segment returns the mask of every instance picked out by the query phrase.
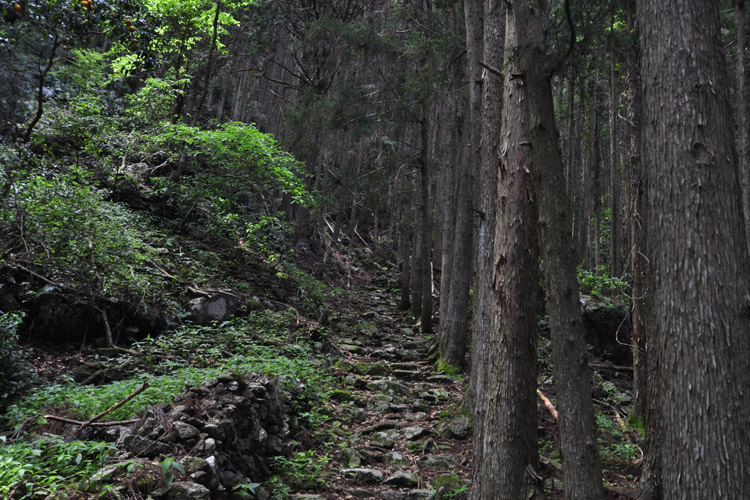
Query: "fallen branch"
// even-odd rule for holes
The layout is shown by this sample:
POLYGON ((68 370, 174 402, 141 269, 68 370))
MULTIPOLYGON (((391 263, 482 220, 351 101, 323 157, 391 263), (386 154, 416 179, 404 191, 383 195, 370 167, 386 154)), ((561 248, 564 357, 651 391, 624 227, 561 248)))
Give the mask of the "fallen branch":
POLYGON ((622 366, 610 365, 598 363, 590 363, 591 368, 598 370, 620 371, 621 372, 633 372, 633 366, 622 366))
MULTIPOLYGON (((119 425, 128 425, 136 423, 142 420, 138 417, 137 419, 133 419, 113 421, 93 422, 89 423, 88 426, 93 427, 103 427, 119 425)), ((67 418, 54 415, 45 415, 42 417, 48 420, 52 420, 74 425, 82 426, 86 424, 86 422, 67 418)))
POLYGON ((540 399, 548 410, 556 422, 558 421, 558 413, 551 401, 537 388, 537 394, 540 399))
POLYGON ((129 395, 124 399, 107 409, 93 417, 87 421, 82 423, 80 427, 76 432, 77 435, 85 428, 94 424, 94 422, 98 420, 102 417, 112 412, 121 407, 143 391, 148 387, 148 383, 144 383, 141 387, 137 389, 129 395))

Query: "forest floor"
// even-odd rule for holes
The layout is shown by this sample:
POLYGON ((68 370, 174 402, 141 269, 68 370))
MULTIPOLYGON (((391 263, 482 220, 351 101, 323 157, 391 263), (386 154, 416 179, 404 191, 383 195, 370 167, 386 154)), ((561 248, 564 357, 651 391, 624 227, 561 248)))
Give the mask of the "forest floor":
MULTIPOLYGON (((213 330, 198 330, 198 337, 188 340, 186 334, 135 345, 134 352, 104 361, 99 349, 33 349, 36 371, 45 379, 93 366, 106 376, 95 383, 105 391, 135 374, 170 375, 167 367, 186 363, 192 370, 210 370, 219 357, 243 355, 263 345, 259 353, 266 358, 300 347, 302 366, 277 363, 276 374, 289 379, 292 369, 298 379, 308 378, 317 395, 305 405, 303 429, 294 436, 295 448, 284 458, 271 459, 270 478, 246 488, 254 494, 240 498, 315 500, 363 498, 402 500, 464 498, 470 486, 472 443, 471 416, 463 404, 469 376, 439 374, 428 360, 434 346, 435 334, 422 334, 412 315, 396 309, 396 271, 386 260, 366 259, 368 263, 353 262, 347 289, 325 306, 331 309, 329 326, 283 311, 255 326, 224 328, 226 337, 213 330), (286 331, 278 337, 268 333, 273 328, 286 331), (249 340, 237 343, 240 330, 249 340), (201 352, 208 343, 211 351, 201 352)), ((601 360, 595 360, 595 397, 600 448, 602 452, 609 500, 633 498, 641 454, 638 433, 627 420, 628 394, 632 384, 630 375, 601 360)), ((544 396, 539 402, 540 485, 549 499, 562 498, 558 430, 552 412, 556 404, 552 381, 549 340, 542 333, 539 340, 539 389, 544 396)), ((41 410, 75 417, 74 406, 86 406, 86 402, 72 404, 69 395, 57 409, 45 393, 31 400, 41 410)), ((33 432, 71 433, 55 423, 47 423, 33 432)), ((152 396, 151 405, 171 402, 165 393, 152 396)), ((163 488, 147 498, 173 498, 163 488)), ((137 498, 130 479, 127 498, 137 498)), ((109 461, 133 459, 121 453, 109 461)), ((33 407, 15 411, 34 416, 33 407)), ((151 463, 164 465, 168 460, 156 457, 151 463)), ((183 382, 181 370, 171 377, 183 382)), ((82 495, 58 498, 90 498, 82 495)))

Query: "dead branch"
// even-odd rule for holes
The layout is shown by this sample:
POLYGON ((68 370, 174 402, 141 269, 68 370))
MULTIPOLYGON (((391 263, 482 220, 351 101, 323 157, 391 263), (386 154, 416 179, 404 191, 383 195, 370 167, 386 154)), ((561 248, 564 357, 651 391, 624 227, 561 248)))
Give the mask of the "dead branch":
POLYGON ((101 412, 82 424, 76 432, 77 435, 85 428, 92 425, 96 421, 102 417, 112 412, 121 407, 149 387, 148 383, 144 381, 144 384, 122 400, 109 408, 101 412))
MULTIPOLYGON (((119 425, 128 425, 136 423, 142 419, 136 418, 138 419, 133 419, 113 421, 93 422, 89 423, 88 426, 93 427, 103 427, 119 425)), ((83 426, 86 422, 58 416, 56 415, 45 415, 42 417, 48 420, 52 420, 61 422, 73 425, 83 426)))
POLYGON ((558 413, 551 401, 537 388, 537 394, 539 398, 550 413, 556 422, 558 421, 558 413))

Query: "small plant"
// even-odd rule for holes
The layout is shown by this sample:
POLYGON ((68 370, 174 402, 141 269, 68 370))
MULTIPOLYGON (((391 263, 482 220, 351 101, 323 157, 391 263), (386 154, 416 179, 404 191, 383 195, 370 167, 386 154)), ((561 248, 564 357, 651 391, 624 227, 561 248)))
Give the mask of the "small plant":
POLYGON ((278 471, 286 484, 295 489, 309 490, 326 487, 328 483, 325 479, 325 465, 330 462, 331 458, 326 454, 318 456, 314 450, 309 450, 305 452, 298 452, 291 458, 280 456, 274 457, 274 469, 278 471))
POLYGON ((625 294, 629 287, 629 284, 620 278, 610 276, 609 270, 604 266, 600 266, 597 271, 588 270, 579 266, 578 271, 578 281, 581 293, 593 296, 599 298, 610 298, 615 299, 619 298, 626 299, 625 294))
POLYGON ((167 485, 171 485, 175 478, 175 472, 183 474, 185 473, 185 469, 181 464, 170 457, 167 457, 159 464, 164 480, 167 485))
POLYGON ((33 442, 21 442, 0 446, 0 497, 22 500, 34 498, 49 498, 68 497, 58 492, 79 488, 79 484, 84 485, 101 467, 105 460, 116 451, 112 443, 77 441, 67 442, 60 436, 46 436, 33 442))
POLYGON ((24 387, 24 381, 28 382, 31 374, 26 365, 23 351, 17 348, 18 329, 22 322, 25 315, 23 312, 11 312, 0 315, 0 401, 6 401, 18 395, 24 387))

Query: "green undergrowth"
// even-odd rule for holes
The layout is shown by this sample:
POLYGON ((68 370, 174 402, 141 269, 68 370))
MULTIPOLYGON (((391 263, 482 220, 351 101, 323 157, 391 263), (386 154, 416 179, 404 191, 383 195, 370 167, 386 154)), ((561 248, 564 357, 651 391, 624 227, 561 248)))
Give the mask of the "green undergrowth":
MULTIPOLYGON (((187 386, 198 385, 206 380, 228 372, 243 374, 258 373, 279 378, 283 386, 292 387, 305 400, 316 400, 324 396, 331 387, 333 382, 321 367, 323 359, 312 351, 312 347, 304 343, 291 342, 287 329, 290 318, 289 313, 257 312, 248 316, 212 326, 186 326, 173 333, 142 341, 133 345, 133 349, 140 352, 138 366, 128 379, 97 386, 82 385, 64 377, 55 383, 37 388, 8 408, 5 417, 9 427, 14 428, 29 419, 35 419, 40 424, 42 414, 55 410, 76 418, 85 419, 93 416, 122 400, 146 383, 149 387, 133 399, 108 415, 108 419, 126 419, 141 412, 148 406, 160 402, 170 402, 187 386)), ((127 353, 112 363, 125 363, 133 356, 127 353)))
MULTIPOLYGON (((35 498, 69 498, 63 492, 73 487, 77 489, 86 489, 88 481, 100 468, 106 459, 113 455, 115 448, 112 443, 79 441, 80 440, 66 441, 63 437, 46 435, 32 441, 7 443, 0 446, 0 497, 5 498, 16 498, 20 500, 35 498)), ((107 491, 106 486, 100 492, 103 496, 107 491)))

